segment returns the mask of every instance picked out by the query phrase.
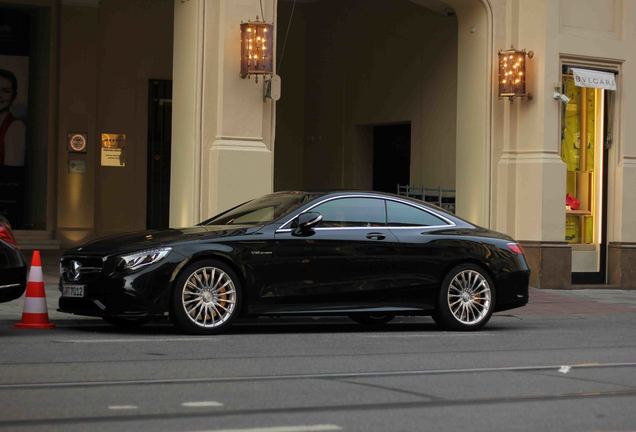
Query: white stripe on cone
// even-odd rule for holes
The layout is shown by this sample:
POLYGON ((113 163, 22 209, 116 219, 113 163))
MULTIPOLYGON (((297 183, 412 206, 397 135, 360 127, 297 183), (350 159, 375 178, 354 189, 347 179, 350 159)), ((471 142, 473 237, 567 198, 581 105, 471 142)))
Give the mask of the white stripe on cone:
POLYGON ((40 266, 33 266, 30 268, 28 280, 30 282, 43 282, 43 276, 42 267, 40 266))
POLYGON ((23 312, 28 313, 48 313, 47 310, 46 299, 43 297, 25 297, 24 308, 23 312))

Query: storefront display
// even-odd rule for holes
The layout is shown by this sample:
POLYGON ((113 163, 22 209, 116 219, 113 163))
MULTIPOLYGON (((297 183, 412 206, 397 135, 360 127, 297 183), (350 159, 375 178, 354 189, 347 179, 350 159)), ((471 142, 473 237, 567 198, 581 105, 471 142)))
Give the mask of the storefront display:
POLYGON ((564 75, 563 82, 564 93, 570 100, 564 107, 564 114, 562 118, 562 137, 561 156, 567 167, 565 207, 566 213, 566 225, 565 240, 572 244, 594 244, 596 235, 595 222, 599 216, 599 197, 602 162, 600 158, 602 154, 602 134, 597 124, 602 117, 603 89, 576 87, 573 75, 564 75))

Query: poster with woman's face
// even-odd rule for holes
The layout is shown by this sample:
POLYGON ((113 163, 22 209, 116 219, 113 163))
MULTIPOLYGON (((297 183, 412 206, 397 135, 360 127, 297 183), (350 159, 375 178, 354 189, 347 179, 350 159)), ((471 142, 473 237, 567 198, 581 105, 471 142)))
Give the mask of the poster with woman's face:
MULTIPOLYGON (((29 75, 29 57, 25 56, 14 56, 0 55, 0 68, 9 71, 15 76, 17 83, 16 96, 11 106, 11 111, 15 117, 26 122, 27 110, 29 75)), ((0 110, 2 110, 5 102, 4 93, 0 93, 0 110)), ((0 79, 0 88, 4 87, 8 84, 6 79, 0 79)))
POLYGON ((27 115, 29 58, 25 56, 16 56, 0 55, 0 166, 24 166, 25 152, 26 128, 25 123, 27 115))

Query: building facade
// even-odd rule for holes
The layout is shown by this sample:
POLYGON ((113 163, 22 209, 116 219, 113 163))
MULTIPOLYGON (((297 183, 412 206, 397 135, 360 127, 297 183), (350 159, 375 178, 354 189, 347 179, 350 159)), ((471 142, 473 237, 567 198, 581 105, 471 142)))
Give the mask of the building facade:
POLYGON ((343 188, 397 190, 396 185, 452 191, 452 209, 462 217, 520 239, 532 268, 532 285, 545 288, 567 288, 582 282, 636 289, 636 227, 631 223, 636 211, 636 149, 630 119, 635 115, 636 3, 628 0, 119 0, 18 0, 1 2, 0 69, 17 71, 18 92, 9 110, 25 127, 24 164, 2 165, 6 213, 13 217, 20 241, 32 246, 65 247, 99 236, 125 231, 191 225, 231 206, 274 190, 343 188), (281 77, 281 99, 264 98, 264 79, 240 77, 240 23, 258 18, 274 23, 274 72, 281 77), (533 53, 524 59, 527 97, 499 97, 501 51, 513 48, 533 53))

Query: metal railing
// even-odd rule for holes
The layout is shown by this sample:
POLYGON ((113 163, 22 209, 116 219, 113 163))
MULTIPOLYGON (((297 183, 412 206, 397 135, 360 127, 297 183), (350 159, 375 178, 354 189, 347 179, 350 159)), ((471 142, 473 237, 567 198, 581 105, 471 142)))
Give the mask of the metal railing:
POLYGON ((428 187, 408 185, 401 185, 397 184, 397 194, 418 199, 438 206, 452 213, 455 213, 455 204, 456 190, 439 187, 428 187))

